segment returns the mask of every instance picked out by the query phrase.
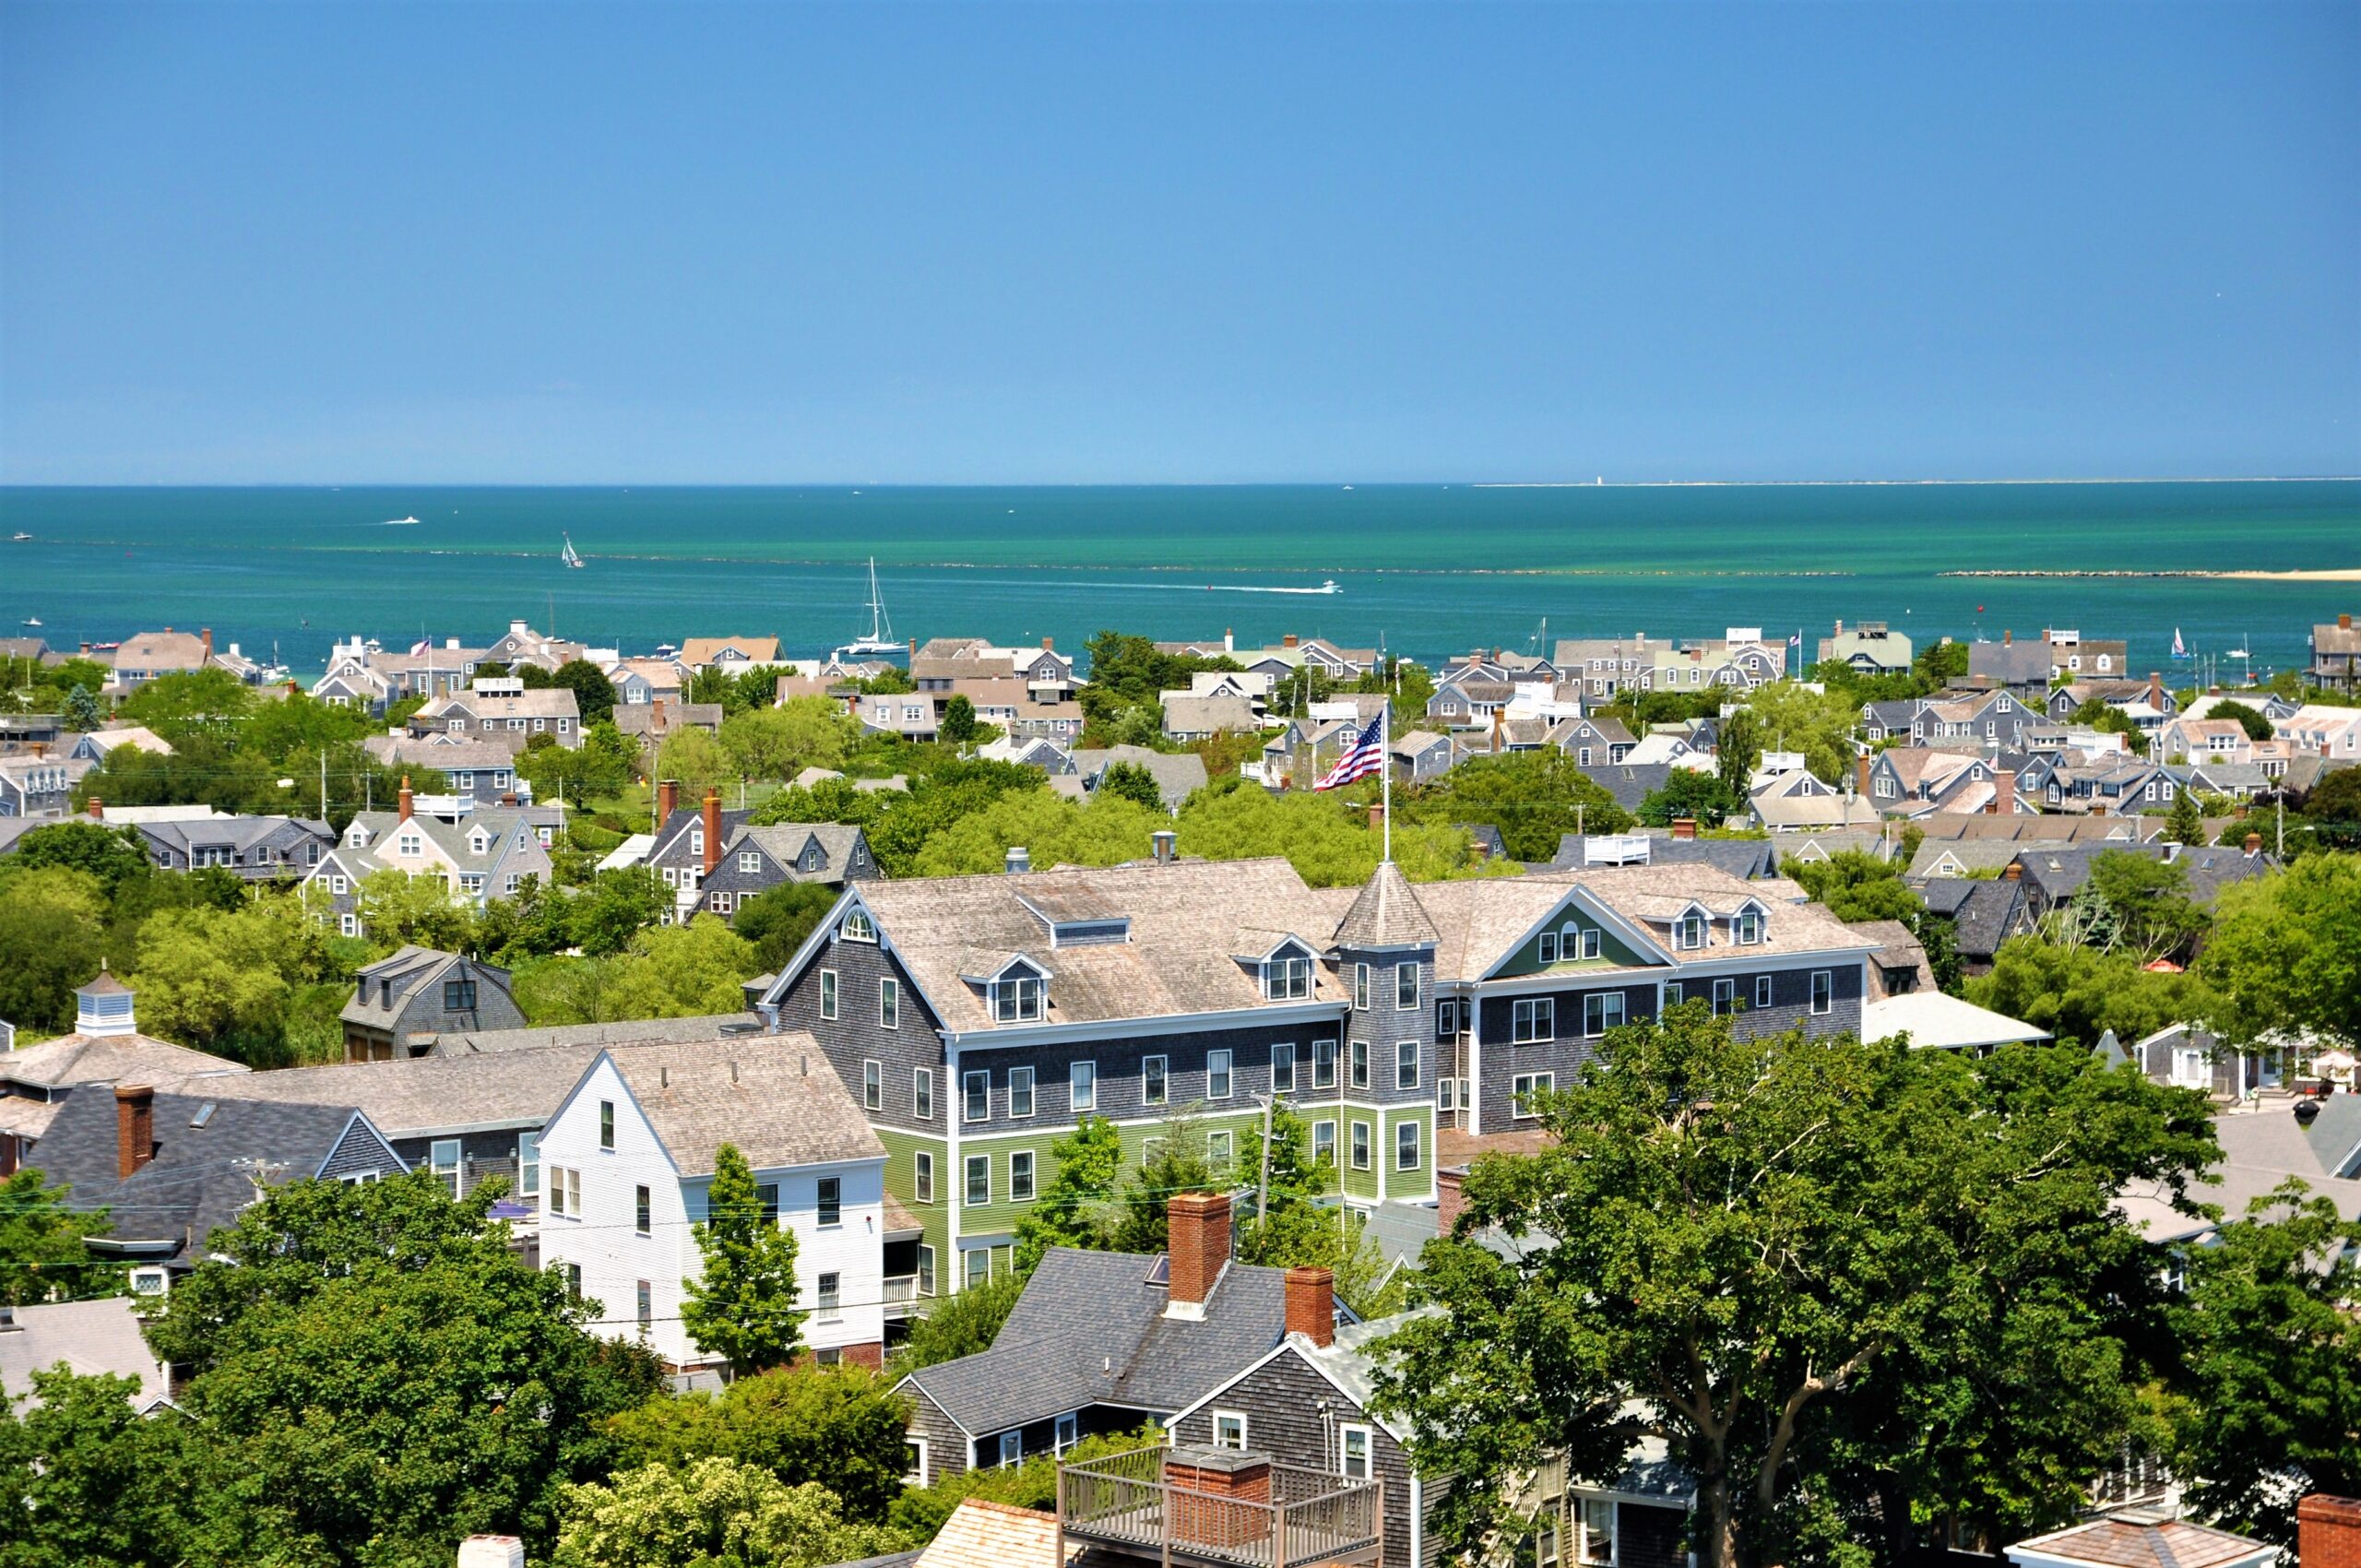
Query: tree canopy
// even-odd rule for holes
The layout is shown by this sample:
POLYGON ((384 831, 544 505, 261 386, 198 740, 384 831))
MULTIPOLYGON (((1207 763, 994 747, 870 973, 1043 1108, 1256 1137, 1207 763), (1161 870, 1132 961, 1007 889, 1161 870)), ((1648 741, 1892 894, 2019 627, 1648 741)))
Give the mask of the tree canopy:
POLYGON ((2306 855, 2283 872, 2232 885, 2222 891, 2198 970, 2213 990, 2215 1002, 2206 1016, 2225 1039, 2251 1044, 2277 1032, 2310 1031, 2353 1049, 2361 1046, 2361 861, 2343 854, 2306 855))
POLYGON ((682 1324, 694 1343, 709 1354, 720 1355, 739 1373, 761 1371, 785 1363, 801 1345, 804 1313, 797 1309, 796 1266, 798 1245, 794 1230, 765 1212, 744 1154, 730 1143, 718 1146, 708 1197, 708 1217, 693 1232, 704 1265, 698 1277, 684 1281, 682 1324))

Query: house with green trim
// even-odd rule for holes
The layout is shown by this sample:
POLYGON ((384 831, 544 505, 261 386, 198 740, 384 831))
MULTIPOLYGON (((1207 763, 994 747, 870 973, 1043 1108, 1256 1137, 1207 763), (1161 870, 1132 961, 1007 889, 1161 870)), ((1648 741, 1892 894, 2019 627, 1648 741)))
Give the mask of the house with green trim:
POLYGON ((1312 889, 1285 860, 1183 861, 1162 835, 1156 860, 1112 867, 1030 871, 1015 849, 1007 874, 857 883, 762 993, 757 1006, 773 1032, 807 1031, 828 1055, 887 1150, 886 1189, 916 1222, 886 1238, 887 1294, 907 1299, 946 1293, 1011 1267, 1016 1220, 1052 1180, 1052 1146, 1091 1113, 1111 1120, 1134 1162, 1178 1109, 1195 1107, 1218 1164, 1272 1098, 1304 1119, 1351 1205, 1433 1205, 1438 1126, 1481 1134, 1531 1125, 1523 1097, 1580 1067, 1608 1028, 1652 1019, 1671 998, 1695 996, 1762 1028, 1857 1031, 1872 943, 1845 929, 1788 883, 1750 883, 1703 865, 1602 868, 1412 886, 1390 862, 1360 888, 1312 889))

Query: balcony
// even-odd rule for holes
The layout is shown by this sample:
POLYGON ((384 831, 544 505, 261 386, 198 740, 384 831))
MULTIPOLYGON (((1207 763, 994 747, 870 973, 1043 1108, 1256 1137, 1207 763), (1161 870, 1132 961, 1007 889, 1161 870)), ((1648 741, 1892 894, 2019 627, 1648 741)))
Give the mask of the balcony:
POLYGON ((1383 1549, 1383 1485, 1275 1463, 1266 1456, 1235 1450, 1152 1446, 1062 1467, 1057 1480, 1060 1536, 1144 1559, 1210 1568, 1294 1568, 1300 1564, 1378 1563, 1383 1549))
POLYGON ((883 1292, 884 1314, 887 1320, 897 1320, 923 1314, 920 1303, 932 1298, 932 1290, 921 1291, 919 1287, 919 1277, 913 1274, 884 1277, 883 1292))

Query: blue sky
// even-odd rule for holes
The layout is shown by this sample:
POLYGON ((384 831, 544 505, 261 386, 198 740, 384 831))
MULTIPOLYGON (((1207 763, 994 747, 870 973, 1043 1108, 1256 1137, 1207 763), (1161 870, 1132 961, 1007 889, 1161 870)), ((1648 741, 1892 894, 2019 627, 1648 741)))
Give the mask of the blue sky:
POLYGON ((2354 473, 2361 457, 2361 6, 1133 6, 61 5, 0 4, 0 480, 28 482, 1588 480, 2354 473))

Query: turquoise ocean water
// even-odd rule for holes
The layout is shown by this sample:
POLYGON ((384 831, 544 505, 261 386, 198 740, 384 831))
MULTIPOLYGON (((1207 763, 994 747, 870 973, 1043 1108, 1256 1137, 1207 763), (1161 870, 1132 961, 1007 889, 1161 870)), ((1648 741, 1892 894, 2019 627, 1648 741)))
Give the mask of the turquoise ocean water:
POLYGON ((627 652, 699 634, 777 634, 794 654, 815 654, 867 630, 865 562, 873 553, 896 636, 965 635, 1073 647, 1101 627, 1259 643, 1290 630, 1430 659, 1474 647, 1529 647, 1546 616, 1549 637, 1638 631, 1679 637, 1745 624, 1813 639, 1836 621, 1882 620, 1916 636, 2033 634, 2048 625, 2130 639, 2133 670, 2166 669, 2174 629, 2200 652, 2248 647, 2258 669, 2300 663, 2309 624, 2361 607, 2361 585, 2146 576, 1961 577, 1958 571, 2153 573, 2361 567, 2361 481, 2190 483, 1624 487, 1323 486, 1117 488, 688 488, 0 489, 0 631, 37 618, 53 647, 172 625, 278 654, 301 673, 317 669, 336 636, 486 641, 512 618, 627 652), (1325 598, 1239 590, 1311 587, 1334 577, 1344 592, 1325 598), (589 565, 566 571, 557 558, 567 533, 589 565))

